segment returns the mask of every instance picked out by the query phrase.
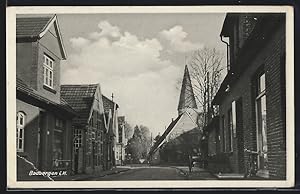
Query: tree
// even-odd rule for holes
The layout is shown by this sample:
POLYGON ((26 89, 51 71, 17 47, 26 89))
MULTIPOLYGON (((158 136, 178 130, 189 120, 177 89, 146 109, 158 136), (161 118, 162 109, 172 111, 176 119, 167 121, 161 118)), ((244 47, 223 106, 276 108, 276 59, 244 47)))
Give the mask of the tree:
POLYGON ((124 128, 125 134, 125 138, 129 139, 130 138, 132 137, 133 133, 133 129, 131 125, 129 123, 125 122, 125 127, 124 128))
POLYGON ((145 126, 141 125, 140 124, 140 128, 142 136, 142 145, 144 149, 143 152, 143 154, 142 154, 144 158, 146 158, 149 151, 150 151, 151 145, 151 134, 149 128, 145 126))
POLYGON ((200 118, 199 125, 206 126, 208 122, 208 119, 211 115, 211 103, 220 86, 221 82, 221 78, 223 71, 225 68, 223 64, 223 54, 215 48, 211 48, 205 47, 205 48, 194 51, 191 55, 188 61, 188 64, 190 68, 190 73, 196 100, 199 106, 199 107, 203 114, 200 118))
POLYGON ((127 147, 126 152, 130 154, 133 160, 133 162, 137 162, 140 160, 138 159, 146 158, 151 146, 151 142, 150 131, 148 127, 141 125, 140 124, 140 128, 137 124, 134 128, 134 131, 132 137, 129 139, 127 147))

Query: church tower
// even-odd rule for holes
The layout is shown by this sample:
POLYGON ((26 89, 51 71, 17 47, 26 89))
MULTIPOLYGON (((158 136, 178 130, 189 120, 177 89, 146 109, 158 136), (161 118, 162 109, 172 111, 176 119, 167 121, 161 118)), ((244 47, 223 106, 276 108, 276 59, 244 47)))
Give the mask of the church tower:
POLYGON ((197 109, 197 106, 193 90, 189 73, 187 65, 185 67, 184 73, 181 90, 178 107, 178 115, 180 115, 188 108, 197 109))

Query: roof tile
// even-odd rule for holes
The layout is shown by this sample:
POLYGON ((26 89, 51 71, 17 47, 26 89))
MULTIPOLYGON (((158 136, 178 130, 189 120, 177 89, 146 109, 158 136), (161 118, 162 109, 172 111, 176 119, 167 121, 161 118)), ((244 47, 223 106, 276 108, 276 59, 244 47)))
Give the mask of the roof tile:
POLYGON ((42 31, 48 23, 52 17, 48 17, 33 17, 17 18, 16 21, 16 32, 17 38, 28 37, 37 37, 42 31))
POLYGON ((96 91, 99 84, 86 84, 84 85, 61 85, 61 95, 72 108, 78 112, 79 116, 80 117, 75 120, 75 123, 80 124, 87 123, 89 115, 94 99, 94 95, 96 91))
POLYGON ((16 83, 16 87, 17 91, 24 93, 33 97, 34 98, 38 99, 38 100, 55 106, 68 112, 70 112, 74 114, 76 114, 76 112, 71 107, 65 100, 61 95, 60 102, 61 103, 57 103, 47 98, 42 96, 39 92, 28 86, 19 78, 17 76, 16 83))

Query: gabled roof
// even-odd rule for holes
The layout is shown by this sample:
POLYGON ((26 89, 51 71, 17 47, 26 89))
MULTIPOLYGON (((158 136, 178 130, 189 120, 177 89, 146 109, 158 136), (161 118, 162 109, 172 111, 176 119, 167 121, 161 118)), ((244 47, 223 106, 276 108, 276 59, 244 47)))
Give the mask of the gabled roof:
POLYGON ((118 104, 117 104, 105 96, 103 94, 102 96, 103 104, 105 112, 108 112, 111 108, 113 114, 114 106, 116 104, 116 108, 119 108, 118 104))
POLYGON ((62 58, 65 59, 67 57, 59 27, 57 17, 55 14, 54 16, 50 17, 50 16, 30 17, 20 17, 16 18, 16 35, 17 39, 26 39, 34 41, 43 37, 52 25, 53 24, 55 24, 55 26, 58 32, 58 36, 59 42, 61 48, 62 58))
POLYGON ((187 65, 186 64, 185 69, 182 84, 180 96, 178 107, 178 110, 181 110, 185 108, 196 108, 197 110, 197 106, 193 90, 189 73, 187 65))
POLYGON ((172 121, 162 135, 156 143, 155 141, 155 143, 151 149, 149 153, 150 154, 151 154, 160 146, 164 139, 166 139, 167 136, 172 130, 179 120, 183 114, 180 114, 176 119, 172 121))
POLYGON ((17 38, 28 37, 32 38, 34 37, 38 37, 40 34, 46 27, 49 23, 52 17, 48 17, 50 16, 46 17, 30 17, 20 18, 16 18, 16 34, 17 38))
POLYGON ((68 104, 62 96, 61 95, 60 102, 61 103, 57 103, 43 96, 37 91, 25 84, 21 79, 17 77, 16 82, 17 98, 28 99, 28 98, 35 99, 35 102, 40 102, 42 106, 46 107, 50 106, 55 108, 55 109, 63 111, 73 115, 77 115, 76 111, 68 104))
POLYGON ((78 112, 79 116, 74 122, 76 124, 87 124, 92 106, 94 101, 94 96, 96 91, 99 84, 86 84, 82 85, 61 85, 61 95, 72 108, 78 112))

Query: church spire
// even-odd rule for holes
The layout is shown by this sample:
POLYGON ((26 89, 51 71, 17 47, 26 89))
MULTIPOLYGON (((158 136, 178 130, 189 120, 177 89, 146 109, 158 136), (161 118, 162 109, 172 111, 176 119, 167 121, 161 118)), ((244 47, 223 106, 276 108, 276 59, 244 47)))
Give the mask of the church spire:
POLYGON ((182 84, 180 96, 178 107, 178 112, 179 116, 186 108, 193 108, 197 109, 197 106, 193 90, 189 73, 187 65, 186 64, 185 69, 182 84))

